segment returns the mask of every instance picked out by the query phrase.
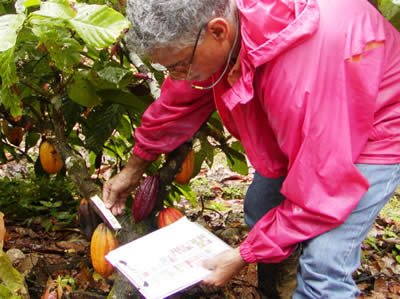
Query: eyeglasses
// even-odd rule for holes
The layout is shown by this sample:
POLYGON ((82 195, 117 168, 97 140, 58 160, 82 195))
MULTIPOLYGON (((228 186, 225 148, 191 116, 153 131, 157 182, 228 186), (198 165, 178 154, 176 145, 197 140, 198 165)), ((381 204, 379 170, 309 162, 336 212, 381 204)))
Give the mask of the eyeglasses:
POLYGON ((184 71, 178 71, 173 69, 179 66, 184 66, 187 64, 181 61, 167 67, 165 67, 165 73, 169 75, 173 78, 179 80, 185 80, 190 83, 191 87, 195 89, 206 90, 211 89, 217 85, 221 80, 227 71, 232 57, 233 51, 235 50, 239 34, 240 29, 239 18, 238 14, 236 13, 237 26, 234 40, 233 44, 228 54, 227 62, 223 71, 219 78, 210 86, 205 86, 195 85, 190 82, 190 75, 195 55, 198 43, 203 29, 206 28, 207 24, 201 27, 197 34, 193 49, 188 63, 188 67, 185 75, 181 76, 173 75, 176 74, 184 74, 184 71))
POLYGON ((192 52, 189 60, 187 64, 185 61, 180 61, 171 65, 167 66, 164 66, 165 70, 164 72, 168 75, 170 75, 173 79, 190 81, 190 75, 194 58, 199 40, 201 35, 202 30, 204 29, 206 25, 201 27, 196 36, 196 37, 192 52), (186 69, 184 71, 175 69, 178 67, 182 67, 186 69), (183 75, 184 76, 180 76, 178 75, 183 75))

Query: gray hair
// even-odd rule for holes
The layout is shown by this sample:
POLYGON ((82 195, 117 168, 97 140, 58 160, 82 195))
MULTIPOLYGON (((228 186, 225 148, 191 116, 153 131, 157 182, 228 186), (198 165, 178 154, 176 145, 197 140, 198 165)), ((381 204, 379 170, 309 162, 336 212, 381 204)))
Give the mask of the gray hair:
POLYGON ((130 50, 141 56, 148 55, 154 50, 170 46, 178 51, 188 46, 193 45, 198 31, 210 21, 213 17, 225 17, 231 21, 234 20, 235 1, 231 0, 128 0, 127 5, 126 14, 128 19, 131 23, 131 27, 126 36, 127 45, 130 50))

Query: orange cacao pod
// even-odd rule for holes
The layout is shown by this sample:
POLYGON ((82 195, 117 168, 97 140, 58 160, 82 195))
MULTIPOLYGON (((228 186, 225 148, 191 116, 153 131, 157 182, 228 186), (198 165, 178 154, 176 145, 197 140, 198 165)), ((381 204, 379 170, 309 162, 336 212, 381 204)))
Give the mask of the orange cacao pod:
POLYGON ((179 210, 173 207, 167 207, 159 212, 158 219, 158 226, 159 228, 164 227, 176 221, 184 216, 182 212, 179 210))
POLYGON ((85 198, 82 198, 80 202, 79 208, 78 211, 78 217, 81 231, 87 240, 90 240, 93 233, 97 226, 102 222, 101 218, 97 215, 95 211, 89 203, 85 198))
POLYGON ((113 266, 105 259, 105 255, 112 250, 118 247, 118 241, 113 231, 104 223, 100 223, 96 228, 92 236, 90 244, 90 251, 91 259, 94 270, 98 273, 104 278, 106 278, 112 274, 113 270, 113 266))
POLYGON ((190 150, 181 166, 181 171, 176 175, 175 179, 177 183, 183 184, 187 183, 190 179, 193 173, 194 167, 194 151, 190 150))
POLYGON ((57 153, 55 148, 51 143, 47 141, 43 141, 40 146, 39 151, 39 155, 42 168, 49 174, 53 174, 58 172, 59 171, 60 171, 63 166, 63 162, 57 153))
POLYGON ((156 204, 159 186, 159 180, 158 176, 155 175, 151 176, 147 176, 144 180, 139 186, 136 192, 135 197, 132 204, 132 212, 134 219, 135 223, 138 223, 148 216, 156 204))

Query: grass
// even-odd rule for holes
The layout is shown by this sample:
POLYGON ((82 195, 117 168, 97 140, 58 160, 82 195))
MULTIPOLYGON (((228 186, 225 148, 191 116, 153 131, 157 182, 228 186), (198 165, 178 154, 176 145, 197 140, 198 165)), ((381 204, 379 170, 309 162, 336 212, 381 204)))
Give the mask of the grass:
POLYGON ((380 214, 383 216, 391 219, 397 223, 400 223, 400 185, 390 200, 384 207, 381 211, 380 214))

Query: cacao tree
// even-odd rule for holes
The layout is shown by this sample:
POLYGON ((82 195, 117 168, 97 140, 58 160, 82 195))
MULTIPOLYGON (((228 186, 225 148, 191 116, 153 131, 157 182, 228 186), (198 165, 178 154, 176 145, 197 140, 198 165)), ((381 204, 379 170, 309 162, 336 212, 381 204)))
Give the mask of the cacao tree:
MULTIPOLYGON (((37 175, 56 172, 58 168, 53 171, 47 171, 38 155, 32 150, 46 143, 46 148, 55 148, 52 154, 61 157, 63 169, 59 172, 65 174, 73 181, 82 197, 87 198, 100 193, 102 182, 95 175, 103 165, 109 164, 114 173, 119 172, 132 151, 134 130, 139 125, 143 113, 159 94, 159 87, 164 79, 164 74, 156 70, 146 59, 142 60, 134 54, 127 51, 124 41, 124 32, 129 29, 129 23, 124 15, 123 1, 19 0, 0 2, 0 119, 2 126, 0 133, 0 161, 5 164, 11 159, 18 160, 23 159, 33 164, 37 175), (18 142, 9 134, 18 127, 24 142, 18 142)), ((217 114, 213 114, 199 132, 190 140, 172 153, 153 162, 147 172, 148 176, 159 172, 160 180, 157 209, 161 210, 165 204, 171 205, 183 195, 196 204, 196 198, 188 183, 179 184, 173 180, 187 154, 195 144, 195 163, 192 176, 198 173, 204 161, 211 167, 217 148, 221 149, 228 155, 228 163, 238 172, 247 174, 247 165, 241 144, 226 134, 217 114)), ((146 220, 135 226, 132 219, 122 220, 126 234, 120 233, 120 245, 155 229, 154 212, 146 220)), ((118 287, 116 297, 124 299, 125 288, 118 287)), ((117 278, 115 283, 125 283, 123 279, 117 278)), ((131 218, 128 212, 125 217, 131 218)))
MULTIPOLYGON (((62 173, 70 177, 83 197, 88 198, 100 192, 103 181, 96 179, 96 173, 107 163, 115 174, 121 169, 131 153, 135 128, 140 125, 141 116, 148 106, 158 97, 165 74, 156 70, 149 61, 129 52, 125 46, 124 35, 130 25, 124 15, 125 1, 109 0, 88 0, 84 1, 66 0, 3 0, 0 5, 0 163, 7 163, 10 159, 19 160, 23 159, 33 164, 37 175, 45 175, 39 157, 32 149, 38 149, 42 141, 51 142, 63 162, 62 173), (10 132, 21 132, 16 137, 10 132)), ((156 210, 161 210, 164 205, 171 205, 183 195, 196 205, 196 197, 188 184, 173 181, 187 154, 194 148, 194 163, 192 177, 198 173, 204 162, 210 167, 217 151, 225 152, 229 166, 241 175, 248 172, 243 146, 226 133, 217 113, 213 113, 193 138, 166 157, 161 157, 148 168, 147 175, 159 174, 160 183, 156 210)), ((119 243, 122 244, 149 232, 155 228, 154 212, 139 224, 134 224, 130 211, 120 219, 124 226, 124 231, 118 235, 119 243)), ((377 0, 375 4, 394 25, 399 26, 399 7, 394 0, 377 0)), ((134 291, 123 277, 118 276, 115 281, 118 286, 112 296, 117 299, 133 296, 134 291)))

